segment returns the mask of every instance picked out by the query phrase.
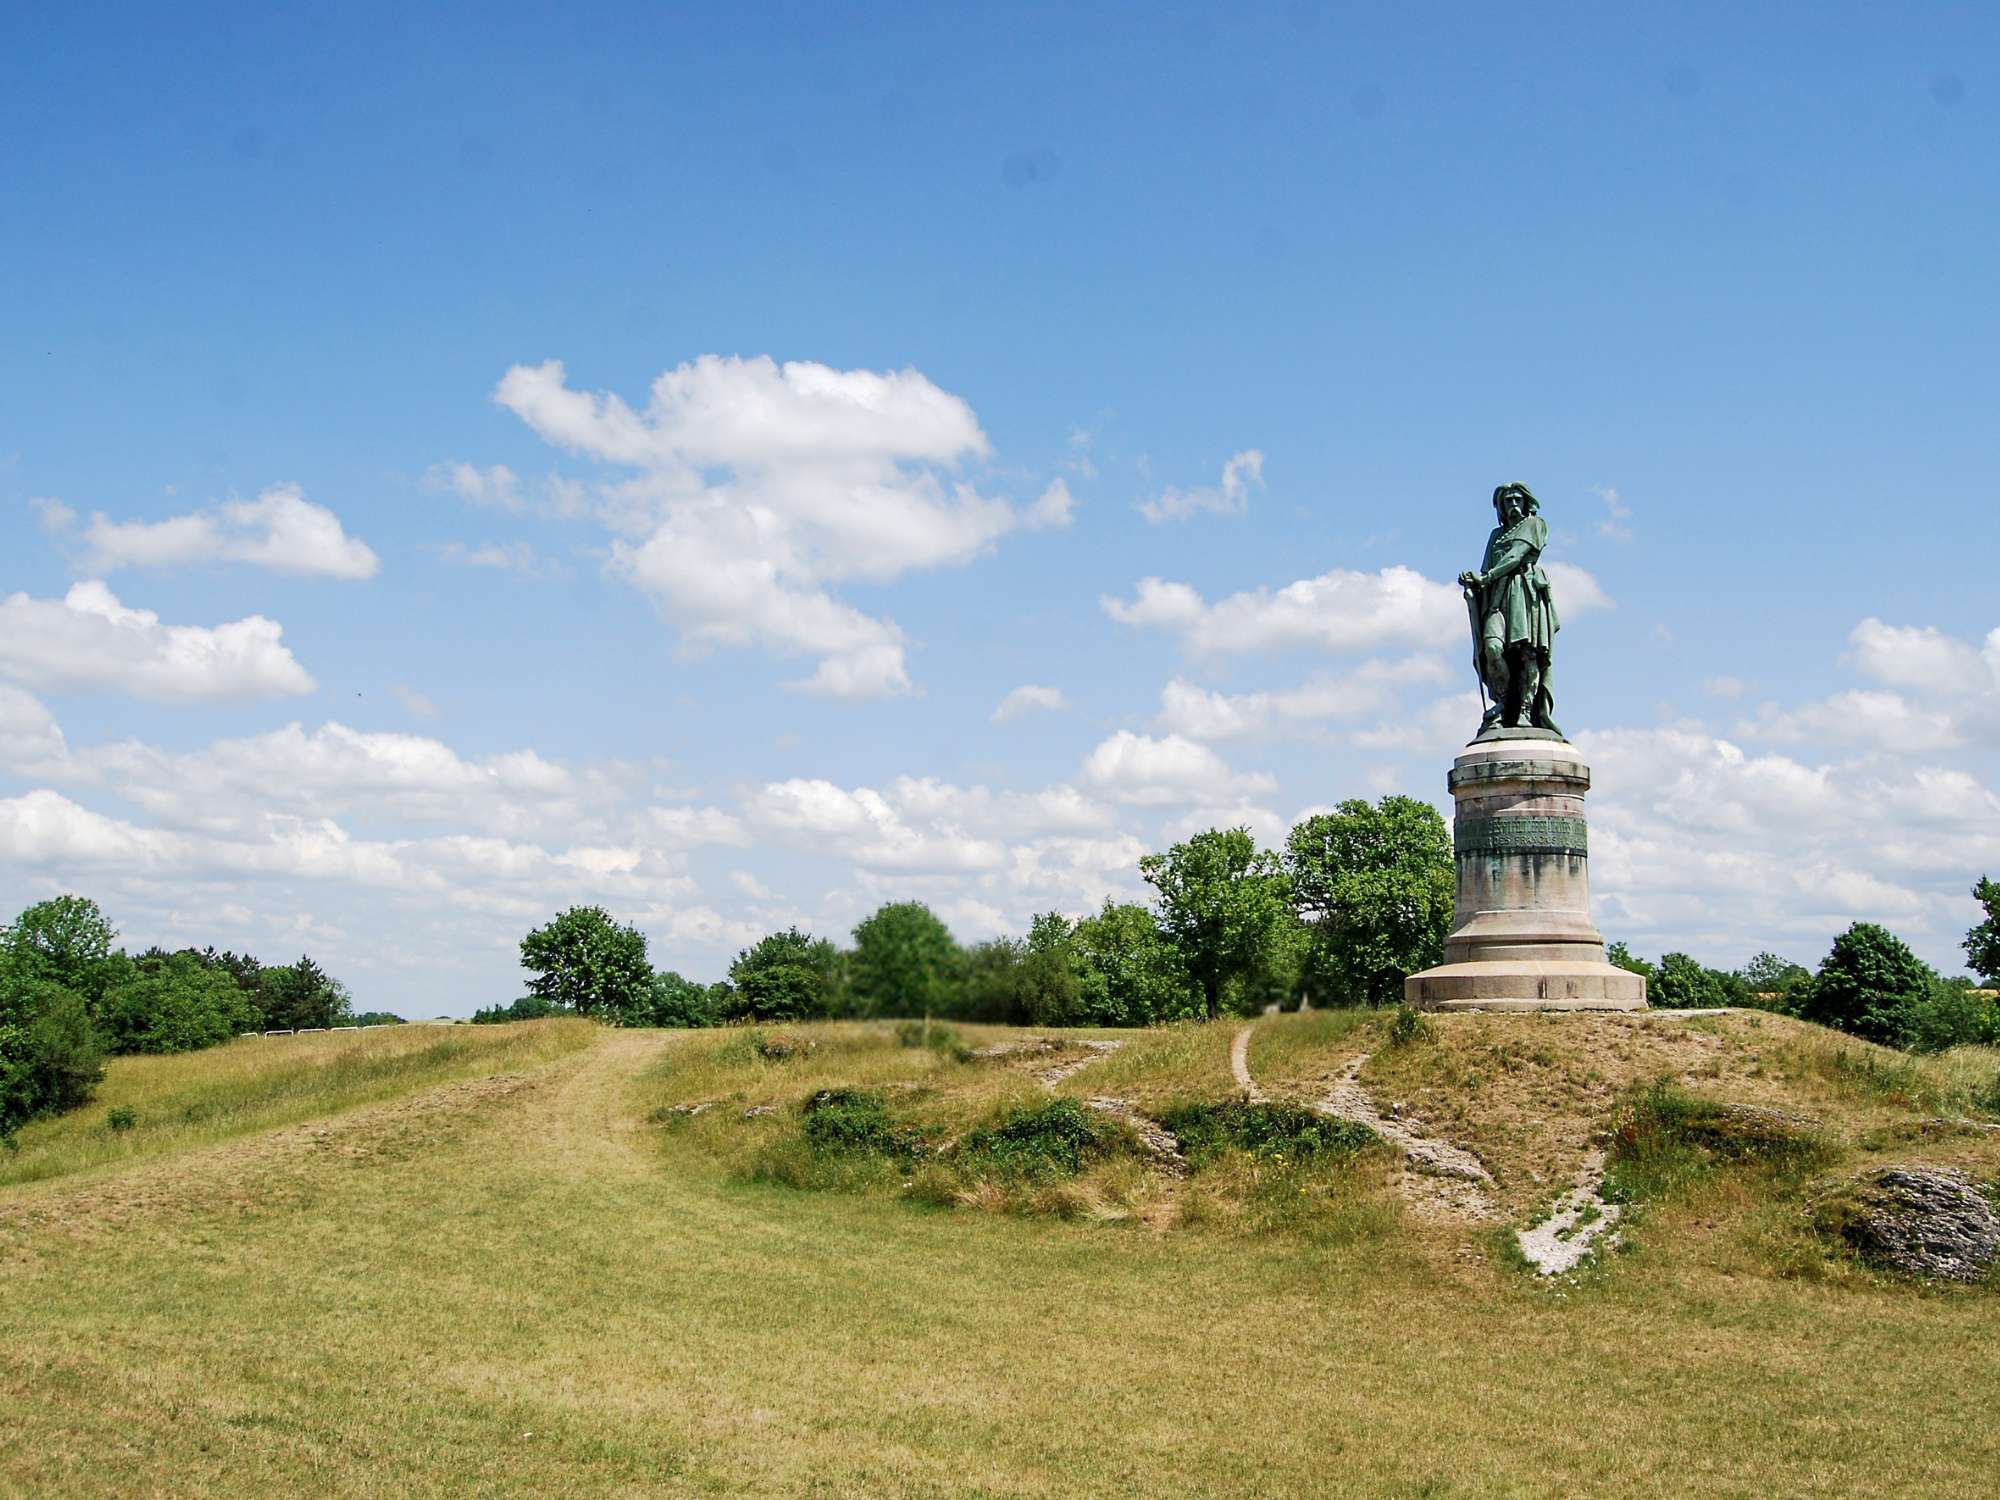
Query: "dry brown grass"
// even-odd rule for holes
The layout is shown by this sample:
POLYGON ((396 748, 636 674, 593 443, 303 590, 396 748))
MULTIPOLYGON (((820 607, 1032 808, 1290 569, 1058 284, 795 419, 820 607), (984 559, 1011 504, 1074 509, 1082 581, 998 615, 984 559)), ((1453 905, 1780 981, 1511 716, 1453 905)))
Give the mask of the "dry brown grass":
POLYGON ((1474 1151, 1495 1175, 1500 1206, 1517 1217, 1570 1181, 1610 1124, 1616 1100, 1635 1087, 1665 1077, 1704 1097, 1779 1108, 1827 1120, 1840 1141, 1853 1146, 1902 1135, 1909 1159, 2000 1167, 2000 1141, 1976 1132, 1932 1132, 1916 1140, 1910 1128, 1923 1118, 1964 1113, 1973 1090, 2000 1073, 2000 1053, 1974 1048, 1939 1059, 1915 1059, 1775 1014, 1732 1012, 1698 1017, 1464 1014, 1432 1016, 1433 1040, 1398 1048, 1388 1044, 1386 1019, 1359 1021, 1341 1015, 1272 1018, 1260 1023, 1250 1059, 1259 1082, 1272 1091, 1306 1099, 1322 1096, 1344 1064, 1363 1051, 1370 1055, 1360 1079, 1381 1107, 1396 1106, 1423 1130, 1474 1151))

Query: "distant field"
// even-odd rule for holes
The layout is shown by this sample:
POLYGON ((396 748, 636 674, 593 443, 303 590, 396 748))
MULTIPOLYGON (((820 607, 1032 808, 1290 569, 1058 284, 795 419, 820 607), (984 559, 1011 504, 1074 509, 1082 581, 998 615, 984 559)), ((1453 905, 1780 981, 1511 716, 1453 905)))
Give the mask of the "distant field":
MULTIPOLYGON (((1990 1495, 2000 1459, 1995 1288, 1915 1289, 1880 1279, 1803 1232, 1799 1185, 1751 1169, 1720 1171, 1641 1209, 1624 1250, 1570 1284, 1537 1283, 1510 1261, 1500 1226, 1426 1213, 1403 1195, 1395 1153, 1370 1145, 1309 1158, 1218 1148, 1178 1177, 1115 1119, 1077 1172, 1018 1169, 997 1127, 1060 1100, 1118 1099, 1141 1120, 1232 1098, 1231 1023, 1139 1033, 1048 1033, 1051 1047, 967 1056, 1032 1034, 976 1028, 904 1046, 888 1024, 666 1034, 546 1023, 258 1039, 183 1058, 121 1060, 89 1110, 23 1131, 19 1156, 0 1158, 0 1494, 1107 1496, 1990 1495), (826 1156, 806 1141, 802 1107, 830 1088, 861 1092, 856 1114, 924 1152, 826 1156)), ((1509 1224, 1551 1198, 1632 1086, 1662 1075, 1707 1096, 1770 1105, 1823 1121, 1835 1161, 1928 1159, 2000 1178, 2000 1142, 1919 1122, 1979 1106, 2000 1054, 1968 1052, 1921 1065, 1778 1018, 1442 1017, 1432 1040, 1391 1047, 1383 1017, 1327 1013, 1257 1022, 1245 1057, 1273 1096, 1311 1100, 1360 1052, 1371 1093, 1482 1155, 1509 1224)))

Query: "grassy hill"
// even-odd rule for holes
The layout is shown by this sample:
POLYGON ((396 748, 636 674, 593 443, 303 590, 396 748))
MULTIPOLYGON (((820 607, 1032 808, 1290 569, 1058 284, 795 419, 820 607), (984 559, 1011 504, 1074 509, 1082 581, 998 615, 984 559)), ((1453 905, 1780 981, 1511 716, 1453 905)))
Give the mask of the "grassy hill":
POLYGON ((1934 1162, 2000 1181, 1995 1052, 1916 1062, 1777 1017, 1446 1017, 1398 1042, 1386 1016, 1324 1013, 1258 1021, 1236 1058, 1271 1104, 1246 1112, 1231 1061, 1238 1026, 1052 1035, 965 1028, 952 1038, 856 1024, 709 1033, 612 1032, 576 1022, 246 1040, 204 1055, 119 1061, 91 1109, 22 1131, 18 1156, 0 1157, 0 1493, 919 1495, 1985 1495, 2000 1459, 1989 1399, 2000 1371, 1994 1286, 1910 1285, 1870 1268, 1808 1224, 1820 1186, 1870 1161, 1934 1162), (1571 1277, 1536 1278, 1508 1247, 1609 1143, 1621 1239, 1571 1277), (1395 1147, 1304 1113, 1350 1077, 1391 1124, 1472 1152, 1489 1175, 1469 1196, 1438 1195, 1395 1147), (1664 1098, 1756 1107, 1777 1133, 1742 1153, 1656 1129, 1664 1098))

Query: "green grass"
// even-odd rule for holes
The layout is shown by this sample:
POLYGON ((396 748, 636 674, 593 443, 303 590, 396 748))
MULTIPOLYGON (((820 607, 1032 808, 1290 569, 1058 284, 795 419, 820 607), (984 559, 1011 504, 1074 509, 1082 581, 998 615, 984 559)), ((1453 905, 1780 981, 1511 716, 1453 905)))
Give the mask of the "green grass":
MULTIPOLYGON (((334 1147, 500 1066, 521 1084, 480 1107, 431 1113, 420 1151, 261 1158, 283 1131, 244 1128, 217 1158, 209 1125, 138 1158, 0 1192, 0 1494, 812 1496, 1722 1496, 1987 1495, 2000 1460, 1992 1294, 1787 1273, 1758 1170, 1723 1167, 1652 1206, 1638 1251, 1558 1296, 1509 1270, 1485 1229, 1448 1232, 1405 1213, 1381 1150, 1276 1158, 1230 1148, 1181 1184, 1176 1218, 1016 1217, 880 1189, 807 1193, 742 1170, 770 1142, 799 1137, 800 1105, 819 1088, 878 1093, 888 1114, 967 1131, 1050 1096, 1026 1073, 897 1044, 891 1028, 806 1027, 817 1047, 770 1061, 726 1035, 584 1031, 574 1048, 445 1063, 457 1076, 365 1104, 350 1096, 327 1128, 334 1147), (116 1190, 126 1206, 110 1220, 83 1211, 116 1190), (196 1194, 169 1190, 200 1159, 196 1194), (697 1116, 671 1115, 673 1104, 720 1100, 697 1116)), ((1652 1070, 1679 1032, 1454 1024, 1390 1078, 1440 1114, 1446 1073, 1478 1069, 1509 1127, 1489 1148, 1544 1149, 1515 1120, 1608 1121, 1615 1104, 1565 1083, 1592 1068, 1652 1070)), ((1146 1034, 1058 1091, 1227 1100, 1229 1027, 1146 1034)), ((109 1104, 130 1102, 144 1132, 149 1100, 200 1089, 203 1061, 232 1089, 287 1058, 229 1048, 186 1063, 173 1088, 139 1087, 122 1061, 80 1132, 100 1131, 109 1104)), ((1784 1085, 1811 1093, 1834 1131, 1850 1133, 1902 1107, 1872 1099, 1840 1114, 1835 1084, 1814 1075, 1784 1085)), ((1745 1043, 1689 1095, 1750 1087, 1745 1043)), ((1295 1053, 1309 1074, 1353 1051, 1350 1033, 1295 1053)), ((1763 1076, 1789 1064, 1761 1040, 1763 1076)))
POLYGON ((1612 1201, 1634 1204, 1671 1200, 1722 1167, 1753 1166, 1767 1171, 1775 1180, 1794 1186, 1841 1154, 1832 1140, 1813 1122, 1771 1111, 1728 1106, 1692 1094, 1664 1077, 1651 1082, 1623 1102, 1613 1119, 1605 1192, 1612 1201))

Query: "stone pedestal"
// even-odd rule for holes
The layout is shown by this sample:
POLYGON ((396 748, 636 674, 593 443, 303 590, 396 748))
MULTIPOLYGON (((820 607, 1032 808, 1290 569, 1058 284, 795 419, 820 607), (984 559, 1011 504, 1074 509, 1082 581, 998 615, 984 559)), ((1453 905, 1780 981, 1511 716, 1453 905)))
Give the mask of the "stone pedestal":
POLYGON ((1545 731, 1503 730, 1470 745, 1457 757, 1447 782, 1456 802, 1454 839, 1457 886, 1453 925, 1442 965, 1407 978, 1404 997, 1413 1006, 1429 1010, 1639 1010, 1646 1007, 1645 979, 1606 962, 1604 944, 1590 917, 1587 828, 1583 806, 1591 775, 1573 746, 1545 731))

